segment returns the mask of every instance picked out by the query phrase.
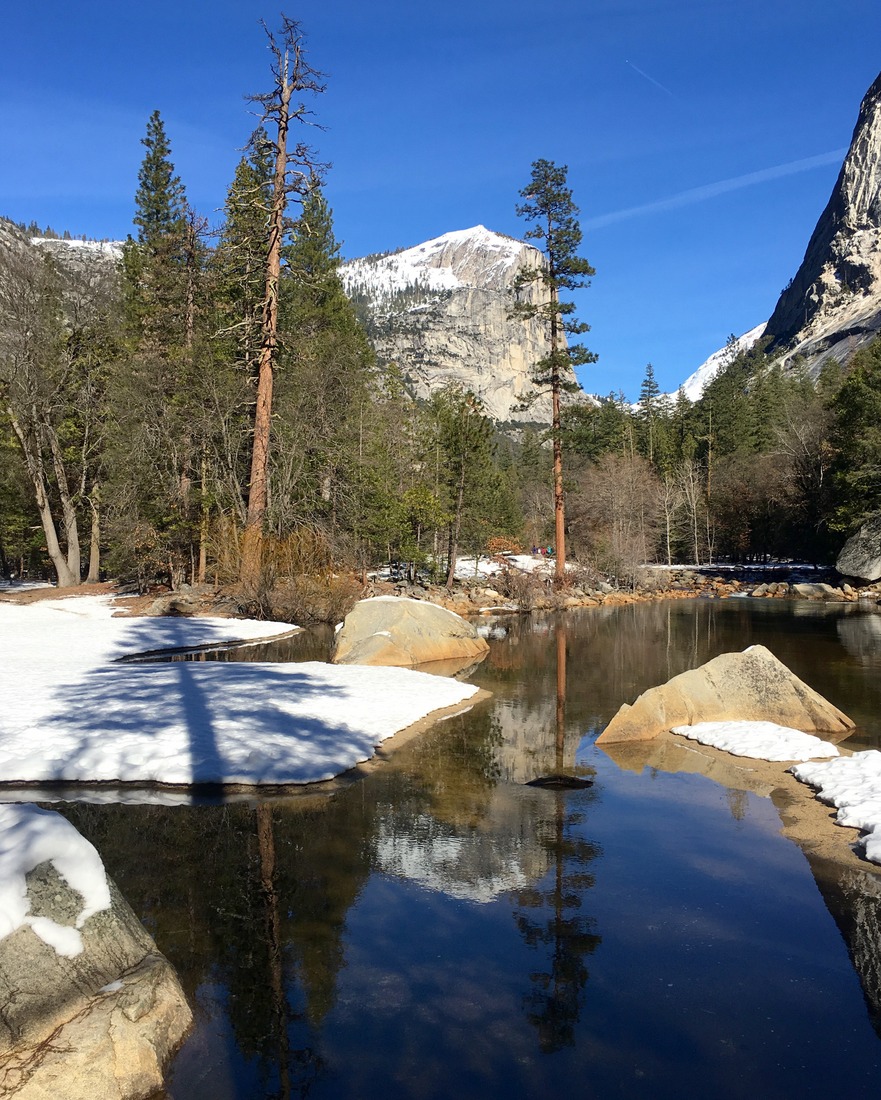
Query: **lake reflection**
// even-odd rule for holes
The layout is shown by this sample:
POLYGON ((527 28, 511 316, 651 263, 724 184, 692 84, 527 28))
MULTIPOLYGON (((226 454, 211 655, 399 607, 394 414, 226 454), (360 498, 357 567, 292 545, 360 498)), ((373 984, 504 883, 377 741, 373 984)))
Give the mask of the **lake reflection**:
POLYGON ((67 805, 63 810, 98 847, 109 871, 176 969, 196 1011, 197 1027, 170 1072, 167 1095, 175 1100, 278 1097, 682 1097, 869 1096, 881 1087, 881 1044, 872 1026, 881 987, 879 878, 810 866, 798 847, 779 835, 780 820, 771 800, 725 788, 699 775, 622 770, 592 742, 619 705, 651 686, 724 651, 761 643, 860 723, 859 738, 877 745, 881 728, 878 619, 846 608, 734 600, 676 602, 496 621, 488 658, 472 678, 494 696, 407 745, 369 777, 334 794, 248 804, 180 807, 67 805), (574 770, 595 780, 590 788, 563 792, 524 786, 539 776, 574 770))

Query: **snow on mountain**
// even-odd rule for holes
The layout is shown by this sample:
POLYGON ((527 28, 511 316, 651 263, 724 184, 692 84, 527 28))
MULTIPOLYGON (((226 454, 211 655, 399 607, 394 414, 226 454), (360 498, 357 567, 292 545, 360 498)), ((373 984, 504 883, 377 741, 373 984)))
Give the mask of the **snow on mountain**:
POLYGON ((418 245, 392 253, 352 260, 341 265, 340 276, 348 295, 367 294, 378 305, 388 306, 399 294, 416 287, 428 294, 468 287, 483 287, 507 282, 506 276, 516 266, 525 246, 522 242, 497 234, 479 225, 470 229, 450 232, 418 245))
MULTIPOLYGON (((753 347, 764 334, 767 322, 764 322, 738 337, 734 345, 729 344, 715 352, 684 381, 680 387, 691 402, 698 401, 706 387, 725 365, 736 355, 753 347)), ((676 399, 678 391, 666 395, 671 401, 676 399)))
MULTIPOLYGON (((381 362, 398 365, 411 392, 420 399, 452 383, 479 396, 489 418, 515 428, 528 424, 548 425, 551 418, 550 396, 544 393, 536 397, 530 374, 535 366, 549 351, 547 331, 541 321, 510 318, 515 278, 521 270, 535 270, 545 262, 542 254, 533 246, 479 226, 451 232, 402 251, 349 261, 341 266, 340 276, 347 293, 358 309, 381 362)), ((539 302, 546 291, 539 280, 518 292, 521 301, 539 302)))
POLYGON ((122 257, 123 241, 98 241, 40 237, 30 237, 30 245, 42 248, 54 253, 72 252, 82 255, 94 254, 101 257, 108 257, 118 261, 122 257))

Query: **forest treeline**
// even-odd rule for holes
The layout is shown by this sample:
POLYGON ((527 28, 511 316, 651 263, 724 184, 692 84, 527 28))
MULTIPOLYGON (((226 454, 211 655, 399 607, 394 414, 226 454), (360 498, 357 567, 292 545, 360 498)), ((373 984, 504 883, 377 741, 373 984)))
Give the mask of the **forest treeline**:
POLYGON ((676 399, 660 394, 651 364, 647 367, 638 403, 632 406, 621 396, 610 395, 596 406, 571 409, 565 427, 566 445, 579 464, 569 493, 570 523, 576 544, 599 566, 632 580, 642 562, 751 562, 779 559, 831 564, 848 535, 881 507, 881 339, 856 353, 845 370, 832 360, 815 380, 799 365, 784 372, 766 353, 763 341, 743 352, 733 335, 728 342, 721 369, 693 404, 680 389, 676 399))
MULTIPOLYGON (((252 610, 277 583, 363 571, 384 560, 414 561, 444 576, 456 554, 553 544, 555 527, 550 447, 541 429, 499 434, 474 395, 449 386, 420 404, 405 390, 406 363, 379 364, 338 277, 339 248, 316 160, 303 145, 286 154, 263 125, 255 131, 228 187, 220 224, 213 226, 190 206, 158 111, 148 121, 135 199, 134 225, 117 272, 98 266, 87 284, 75 285, 46 253, 22 242, 0 253, 0 569, 5 575, 56 576, 62 587, 110 575, 139 583, 240 582, 253 476, 261 365, 271 355, 272 406, 259 574, 248 577, 252 610), (266 258, 274 233, 279 245, 280 271, 267 280, 266 258), (281 164, 285 216, 274 229, 281 164), (270 300, 276 321, 267 329, 270 300)), ((768 363, 760 346, 741 353, 732 339, 724 367, 696 403, 662 397, 649 366, 637 406, 618 396, 566 407, 561 432, 566 455, 566 539, 576 560, 630 584, 644 562, 782 557, 829 561, 860 520, 879 507, 881 484, 881 342, 855 355, 846 375, 830 367, 816 383, 797 370, 783 373, 768 363)))

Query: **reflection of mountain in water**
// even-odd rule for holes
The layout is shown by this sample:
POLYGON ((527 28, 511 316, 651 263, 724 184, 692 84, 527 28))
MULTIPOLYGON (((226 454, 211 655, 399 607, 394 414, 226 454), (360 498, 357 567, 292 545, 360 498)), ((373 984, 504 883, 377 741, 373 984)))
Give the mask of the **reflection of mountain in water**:
POLYGON ((504 892, 524 887, 538 880, 548 868, 547 855, 535 836, 537 794, 531 790, 503 785, 494 790, 478 825, 456 824, 440 820, 428 813, 412 814, 412 807, 402 805, 382 807, 377 823, 375 854, 378 866, 385 872, 406 878, 452 897, 481 903, 490 902, 504 892))

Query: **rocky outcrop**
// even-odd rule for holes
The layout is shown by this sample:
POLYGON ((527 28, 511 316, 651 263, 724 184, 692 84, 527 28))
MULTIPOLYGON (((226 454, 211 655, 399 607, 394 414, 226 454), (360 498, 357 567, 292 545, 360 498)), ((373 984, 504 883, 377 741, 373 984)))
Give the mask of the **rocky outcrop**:
POLYGON ((675 676, 665 684, 646 691, 632 705, 624 704, 597 740, 597 744, 649 740, 677 725, 689 725, 705 721, 729 720, 768 721, 810 733, 844 736, 854 727, 854 722, 797 677, 765 647, 756 644, 741 653, 722 654, 698 668, 675 676))
POLYGON ((770 337, 769 353, 778 355, 784 367, 798 355, 805 358, 813 377, 830 358, 844 364, 857 350, 881 334, 881 74, 863 99, 851 144, 834 189, 809 242, 803 261, 790 285, 782 293, 767 326, 766 335, 770 337))
POLYGON ((100 302, 119 294, 120 282, 119 267, 122 254, 121 242, 102 242, 27 236, 19 227, 5 219, 0 218, 0 279, 4 278, 4 269, 11 264, 13 270, 19 265, 34 267, 50 259, 58 278, 58 283, 67 315, 81 320, 100 302))
POLYGON ((162 1085, 164 1067, 191 1025, 192 1017, 176 975, 101 866, 95 850, 60 815, 26 807, 16 809, 17 819, 2 830, 0 845, 4 875, 0 912, 0 1093, 21 1100, 132 1100, 153 1095, 162 1085), (20 897, 11 865, 22 845, 30 842, 32 850, 48 856, 24 874, 26 863, 21 867, 24 897, 20 897))
POLYGON ((867 521, 845 544, 836 562, 836 569, 844 576, 856 578, 864 581, 871 582, 881 579, 881 514, 867 521))
POLYGON ((405 667, 413 667, 430 662, 463 661, 478 662, 484 658, 490 647, 469 622, 454 613, 436 605, 421 601, 391 597, 375 597, 357 603, 337 633, 332 660, 336 663, 405 667))
MULTIPOLYGON (((549 424, 551 417, 550 395, 544 394, 522 409, 520 405, 531 393, 530 373, 538 361, 549 352, 547 333, 539 322, 510 318, 514 280, 520 270, 538 268, 543 262, 542 254, 532 246, 480 227, 452 232, 404 251, 352 260, 339 270, 345 289, 359 311, 381 361, 398 365, 413 395, 421 399, 452 382, 480 397, 489 417, 502 424, 549 424)), ((543 290, 538 282, 521 292, 524 301, 534 301, 543 290)))

